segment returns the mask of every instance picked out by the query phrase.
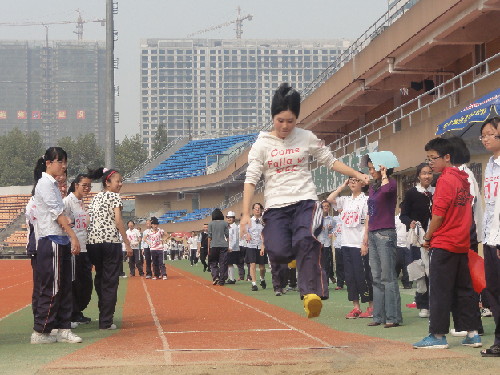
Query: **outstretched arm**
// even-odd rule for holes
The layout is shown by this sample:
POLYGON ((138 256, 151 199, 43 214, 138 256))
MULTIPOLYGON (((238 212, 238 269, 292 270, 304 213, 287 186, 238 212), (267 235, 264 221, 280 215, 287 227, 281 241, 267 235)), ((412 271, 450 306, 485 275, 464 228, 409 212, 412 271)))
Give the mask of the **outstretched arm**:
POLYGON ((332 170, 343 174, 352 177, 356 178, 362 181, 363 183, 368 184, 369 182, 369 176, 365 174, 359 172, 350 167, 343 163, 338 160, 335 160, 331 168, 332 170))

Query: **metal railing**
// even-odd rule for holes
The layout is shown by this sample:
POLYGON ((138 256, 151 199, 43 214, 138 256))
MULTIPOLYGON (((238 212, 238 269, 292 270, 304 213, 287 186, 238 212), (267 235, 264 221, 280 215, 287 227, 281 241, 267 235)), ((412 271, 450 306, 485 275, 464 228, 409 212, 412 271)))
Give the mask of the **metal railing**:
MULTIPOLYGON (((217 161, 207 166, 206 170, 206 174, 212 174, 223 170, 237 158, 247 148, 255 141, 251 140, 247 140, 229 153, 227 154, 216 154, 218 155, 222 155, 217 161)), ((207 155, 207 159, 209 157, 215 155, 207 155)))
POLYGON ((125 181, 129 180, 133 175, 139 172, 145 168, 148 164, 152 162, 162 154, 168 150, 176 144, 181 141, 188 137, 179 137, 171 141, 163 148, 159 151, 153 154, 137 167, 134 170, 127 174, 124 178, 125 181))
MULTIPOLYGON (((235 204, 239 202, 243 199, 243 192, 240 192, 233 195, 226 200, 224 200, 214 207, 217 207, 223 210, 234 205, 235 204)), ((262 179, 256 184, 255 188, 255 192, 259 194, 262 190, 263 192, 264 184, 264 180, 262 179)))
POLYGON ((329 144, 330 148, 336 152, 342 148, 346 154, 346 147, 354 144, 364 138, 366 140, 373 134, 378 132, 378 139, 381 140, 381 131, 389 126, 393 126, 393 133, 397 133, 396 125, 401 123, 402 120, 408 118, 410 128, 412 125, 412 115, 425 109, 438 102, 448 98, 449 100, 449 107, 452 108, 456 106, 456 94, 467 88, 472 87, 473 91, 473 97, 476 98, 475 88, 475 84, 491 76, 500 72, 500 52, 483 61, 456 76, 409 101, 380 117, 366 124, 329 144), (473 79, 469 82, 465 83, 466 76, 472 74, 473 79), (499 67, 493 70, 490 69, 491 65, 498 65, 499 67), (477 75, 476 72, 483 72, 477 75))
POLYGON ((335 59, 336 60, 302 90, 301 95, 303 101, 308 96, 314 91, 355 56, 357 54, 369 45, 372 40, 379 35, 412 7, 420 0, 407 0, 405 1, 397 1, 393 3, 386 13, 385 13, 378 19, 359 37, 335 59))

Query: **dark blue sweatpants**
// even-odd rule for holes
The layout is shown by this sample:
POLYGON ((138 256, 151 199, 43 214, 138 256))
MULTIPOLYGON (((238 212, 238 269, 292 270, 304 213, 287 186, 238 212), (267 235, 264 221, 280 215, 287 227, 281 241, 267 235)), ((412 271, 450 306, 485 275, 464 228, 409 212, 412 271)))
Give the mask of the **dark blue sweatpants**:
POLYGON ((51 241, 47 236, 38 240, 36 260, 34 267, 34 290, 36 294, 32 300, 37 306, 33 306, 34 318, 34 331, 41 333, 50 333, 53 328, 69 329, 71 324, 72 300, 71 245, 59 245, 51 241))
POLYGON ((371 302, 373 301, 373 293, 371 269, 370 270, 368 255, 361 256, 360 248, 350 247, 344 247, 343 245, 342 250, 344 263, 345 277, 345 281, 347 285, 348 299, 350 301, 357 301, 361 300, 362 303, 371 302))
POLYGON ((264 225, 263 234, 265 248, 268 253, 271 263, 279 263, 286 264, 295 259, 297 260, 298 283, 300 295, 315 294, 324 299, 328 299, 328 282, 326 273, 321 264, 321 257, 322 245, 316 238, 321 231, 322 215, 319 202, 312 200, 305 200, 285 207, 268 209, 263 216, 264 225))

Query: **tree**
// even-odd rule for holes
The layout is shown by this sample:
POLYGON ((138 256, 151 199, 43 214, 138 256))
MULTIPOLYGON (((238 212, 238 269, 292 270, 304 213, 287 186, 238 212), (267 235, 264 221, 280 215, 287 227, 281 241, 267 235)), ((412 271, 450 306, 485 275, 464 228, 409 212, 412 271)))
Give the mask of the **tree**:
POLYGON ((16 127, 8 133, 0 137, 0 157, 3 162, 0 167, 0 186, 30 185, 33 184, 33 173, 36 161, 44 154, 44 149, 42 140, 38 132, 23 132, 16 127))
POLYGON ((100 146, 98 145, 94 134, 90 134, 80 135, 75 141, 70 137, 64 137, 58 141, 58 146, 62 147, 68 154, 68 176, 72 177, 80 173, 86 173, 90 169, 95 169, 100 167, 104 167, 104 152, 100 146))
POLYGON ((146 148, 143 145, 140 135, 137 134, 129 138, 126 135, 122 142, 116 142, 115 149, 115 161, 117 170, 124 176, 130 173, 147 159, 148 155, 146 148))
POLYGON ((153 155, 157 154, 158 153, 166 147, 170 140, 167 133, 168 133, 166 128, 164 124, 160 124, 158 127, 155 138, 153 146, 153 155))

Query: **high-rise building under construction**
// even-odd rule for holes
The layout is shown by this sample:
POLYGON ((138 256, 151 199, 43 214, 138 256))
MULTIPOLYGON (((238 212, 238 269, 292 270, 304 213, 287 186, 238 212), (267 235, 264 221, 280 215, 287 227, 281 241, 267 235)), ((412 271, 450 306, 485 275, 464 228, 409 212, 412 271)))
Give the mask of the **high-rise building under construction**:
POLYGON ((16 127, 23 131, 39 131, 46 146, 54 145, 57 140, 69 136, 73 137, 83 134, 94 134, 100 145, 104 148, 105 98, 105 44, 100 42, 44 41, 0 41, 0 133, 4 134, 16 127))
POLYGON ((273 92, 281 82, 287 82, 300 91, 330 65, 350 43, 344 40, 244 40, 238 39, 226 40, 204 39, 148 39, 141 42, 141 128, 144 145, 151 151, 159 126, 164 126, 170 139, 182 136, 198 138, 246 134, 256 132, 270 122, 270 103, 273 92))

